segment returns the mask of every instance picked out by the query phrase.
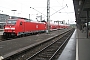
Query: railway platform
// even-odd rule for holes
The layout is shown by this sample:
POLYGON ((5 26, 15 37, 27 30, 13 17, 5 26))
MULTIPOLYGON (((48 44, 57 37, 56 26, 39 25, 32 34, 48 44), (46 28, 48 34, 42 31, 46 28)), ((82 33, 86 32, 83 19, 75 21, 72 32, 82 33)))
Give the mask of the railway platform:
POLYGON ((85 31, 83 32, 78 29, 76 29, 73 34, 66 46, 62 53, 58 59, 59 60, 90 60, 90 47, 89 49, 90 45, 90 36, 88 39, 85 31))
POLYGON ((0 42, 2 40, 3 34, 3 29, 0 29, 0 42))
POLYGON ((0 29, 0 36, 4 35, 3 34, 4 29, 0 29))

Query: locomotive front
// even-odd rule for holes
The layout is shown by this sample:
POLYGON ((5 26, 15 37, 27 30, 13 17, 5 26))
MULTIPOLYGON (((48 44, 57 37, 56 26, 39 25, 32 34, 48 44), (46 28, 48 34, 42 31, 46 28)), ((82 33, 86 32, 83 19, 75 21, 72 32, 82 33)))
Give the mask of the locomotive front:
POLYGON ((4 27, 4 34, 3 32, 4 37, 11 37, 16 35, 16 29, 15 28, 17 20, 15 19, 9 19, 8 21, 7 19, 6 25, 4 27))

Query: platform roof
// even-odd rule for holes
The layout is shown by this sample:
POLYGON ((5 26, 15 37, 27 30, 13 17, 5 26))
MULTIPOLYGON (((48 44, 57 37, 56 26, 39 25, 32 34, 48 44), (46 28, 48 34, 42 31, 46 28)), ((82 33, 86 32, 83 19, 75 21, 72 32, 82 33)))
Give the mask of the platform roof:
MULTIPOLYGON (((78 24, 82 23, 86 23, 87 19, 87 11, 90 11, 90 4, 90 0, 73 0, 74 7, 76 19, 76 23, 78 24)), ((90 21, 90 12, 89 13, 89 23, 90 21)))

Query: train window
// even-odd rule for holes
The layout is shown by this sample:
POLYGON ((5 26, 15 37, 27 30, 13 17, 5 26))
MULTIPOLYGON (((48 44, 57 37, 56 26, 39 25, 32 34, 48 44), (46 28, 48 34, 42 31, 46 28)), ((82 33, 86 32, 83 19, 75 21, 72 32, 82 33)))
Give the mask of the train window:
POLYGON ((16 24, 16 20, 9 20, 8 19, 7 24, 16 24))
POLYGON ((22 25, 22 22, 20 22, 20 25, 22 25))

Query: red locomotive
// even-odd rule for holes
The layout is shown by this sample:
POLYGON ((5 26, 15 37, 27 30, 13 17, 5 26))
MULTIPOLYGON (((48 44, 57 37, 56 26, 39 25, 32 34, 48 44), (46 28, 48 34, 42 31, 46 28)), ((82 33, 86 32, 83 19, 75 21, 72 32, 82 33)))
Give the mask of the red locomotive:
MULTIPOLYGON (((8 37, 15 36, 19 36, 27 34, 36 33, 41 32, 45 32, 47 28, 47 23, 45 22, 34 22, 27 20, 23 19, 19 18, 21 19, 18 18, 16 19, 8 19, 4 28, 4 31, 3 36, 8 37)), ((50 30, 56 29, 67 28, 69 27, 64 25, 50 24, 50 30)))

